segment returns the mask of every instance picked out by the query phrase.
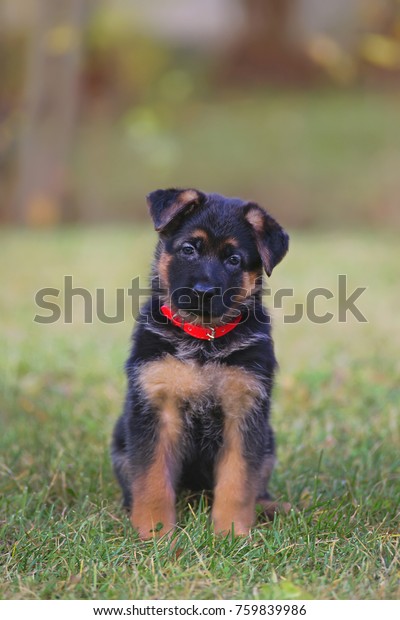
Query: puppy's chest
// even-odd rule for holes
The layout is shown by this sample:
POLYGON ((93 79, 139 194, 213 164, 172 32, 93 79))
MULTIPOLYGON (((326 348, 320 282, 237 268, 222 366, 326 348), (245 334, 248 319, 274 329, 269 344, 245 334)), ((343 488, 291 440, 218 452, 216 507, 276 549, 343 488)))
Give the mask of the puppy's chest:
POLYGON ((265 396, 265 391, 262 381, 252 373, 238 366, 229 366, 221 363, 211 362, 201 364, 192 360, 182 361, 171 355, 167 355, 162 358, 154 361, 148 362, 140 369, 138 378, 140 386, 147 398, 157 410, 165 410, 172 407, 180 409, 190 415, 205 415, 215 408, 221 409, 224 415, 236 417, 242 416, 252 409, 256 401, 265 396))

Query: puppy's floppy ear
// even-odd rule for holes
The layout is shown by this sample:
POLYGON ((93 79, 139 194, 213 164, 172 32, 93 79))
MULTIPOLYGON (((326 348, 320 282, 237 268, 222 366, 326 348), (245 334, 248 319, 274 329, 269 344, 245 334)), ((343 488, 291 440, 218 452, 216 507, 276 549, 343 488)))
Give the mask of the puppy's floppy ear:
POLYGON ((193 209, 201 204, 205 198, 204 194, 195 189, 178 189, 173 188, 164 190, 157 190, 147 195, 147 202, 156 232, 164 232, 168 226, 174 222, 180 216, 189 214, 193 209))
POLYGON ((258 250, 265 270, 268 276, 270 276, 274 267, 282 260, 288 250, 289 240, 289 236, 279 224, 263 209, 254 203, 246 204, 245 211, 245 217, 253 229, 258 250))

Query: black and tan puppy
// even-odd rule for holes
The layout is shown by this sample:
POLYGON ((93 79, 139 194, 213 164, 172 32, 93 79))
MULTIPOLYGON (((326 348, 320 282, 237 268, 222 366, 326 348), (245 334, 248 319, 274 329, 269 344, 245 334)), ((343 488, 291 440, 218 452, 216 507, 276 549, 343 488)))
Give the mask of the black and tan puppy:
POLYGON ((288 236, 276 221, 256 204, 190 189, 157 190, 148 196, 149 210, 159 235, 152 275, 152 295, 141 312, 133 338, 133 347, 127 363, 128 389, 124 411, 115 428, 112 450, 114 469, 121 486, 132 524, 143 538, 172 531, 176 521, 175 502, 179 488, 213 491, 212 521, 217 532, 247 535, 254 521, 256 503, 261 503, 267 512, 274 507, 267 494, 267 485, 274 463, 274 438, 269 422, 270 399, 276 365, 268 315, 261 303, 262 267, 269 276, 288 250, 288 236))

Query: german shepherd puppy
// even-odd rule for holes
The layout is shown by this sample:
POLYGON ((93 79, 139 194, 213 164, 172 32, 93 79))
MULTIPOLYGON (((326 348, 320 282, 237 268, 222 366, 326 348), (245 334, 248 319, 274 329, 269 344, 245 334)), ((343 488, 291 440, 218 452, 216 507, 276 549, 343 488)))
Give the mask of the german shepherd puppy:
POLYGON ((271 394, 276 363, 268 313, 263 307, 261 297, 262 267, 269 276, 288 250, 288 235, 274 219, 257 204, 191 189, 168 189, 154 191, 147 197, 150 213, 159 236, 152 272, 152 295, 140 313, 134 334, 132 350, 126 365, 128 386, 124 412, 116 424, 112 446, 113 464, 133 526, 142 538, 171 532, 176 522, 176 493, 181 488, 213 491, 212 520, 216 532, 247 535, 255 519, 255 509, 257 502, 270 514, 276 507, 267 493, 267 485, 274 463, 274 437, 269 421, 271 394))

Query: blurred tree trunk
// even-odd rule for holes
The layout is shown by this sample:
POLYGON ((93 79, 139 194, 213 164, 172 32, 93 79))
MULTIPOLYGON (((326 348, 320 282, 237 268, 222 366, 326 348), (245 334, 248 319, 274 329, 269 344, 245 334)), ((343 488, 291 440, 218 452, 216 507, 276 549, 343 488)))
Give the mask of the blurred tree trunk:
POLYGON ((254 36, 257 41, 269 46, 286 47, 288 42, 288 31, 296 0, 242 0, 247 14, 248 33, 252 39, 254 36))
POLYGON ((16 222, 34 225, 51 224, 61 220, 68 192, 68 169, 67 162, 76 121, 80 58, 80 42, 85 0, 37 0, 37 21, 33 35, 27 71, 26 99, 24 113, 24 121, 21 137, 18 183, 14 215, 16 222))
POLYGON ((245 12, 245 27, 242 34, 232 47, 228 58, 225 64, 226 77, 235 81, 256 82, 301 83, 310 81, 314 76, 314 66, 296 43, 296 15, 298 0, 242 0, 243 7, 245 12))

